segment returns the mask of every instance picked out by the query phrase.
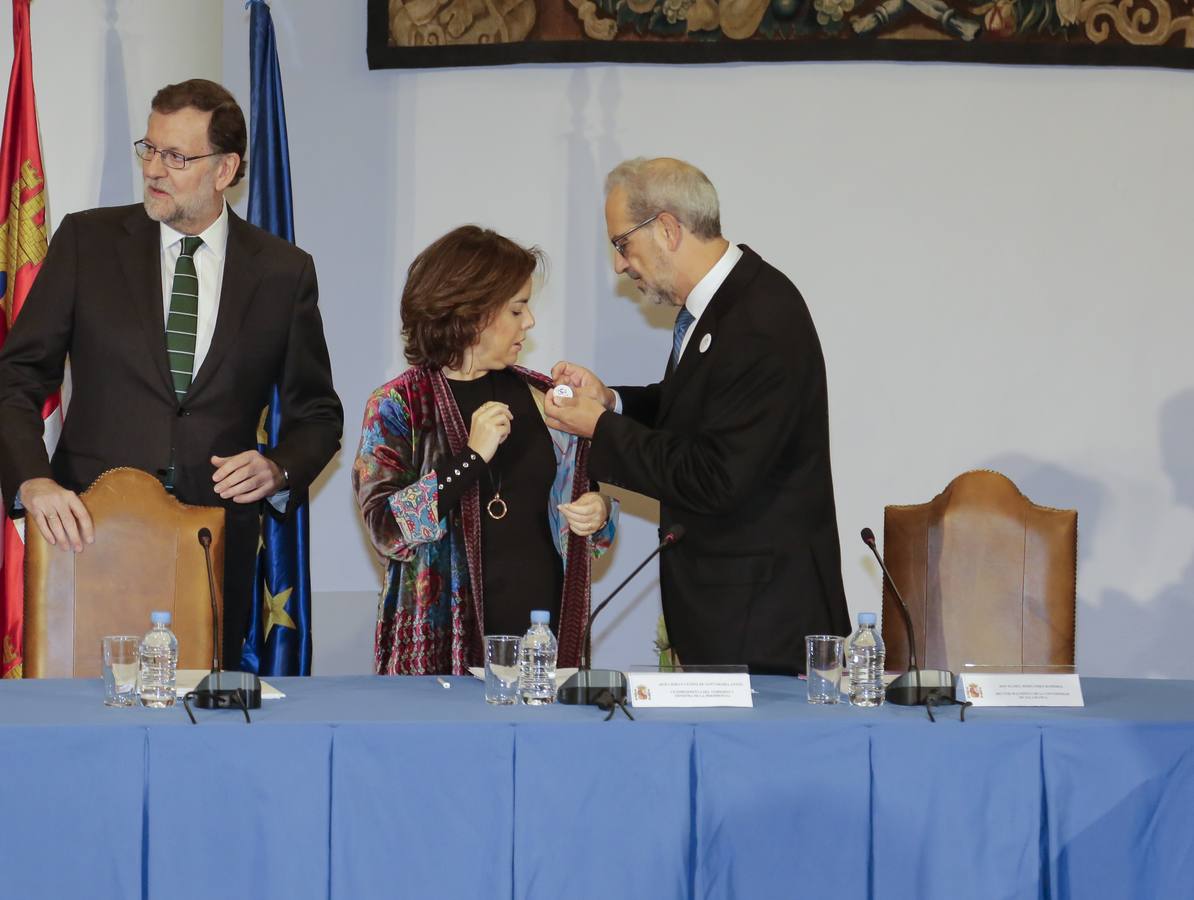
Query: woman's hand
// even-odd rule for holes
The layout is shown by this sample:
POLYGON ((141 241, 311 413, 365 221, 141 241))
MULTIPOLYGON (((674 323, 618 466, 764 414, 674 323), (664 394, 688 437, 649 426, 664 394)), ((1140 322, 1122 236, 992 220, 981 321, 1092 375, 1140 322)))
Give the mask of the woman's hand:
POLYGON ((470 431, 467 443, 487 464, 491 461, 498 448, 510 434, 512 418, 512 414, 506 404, 495 401, 489 401, 480 406, 471 416, 470 431))
POLYGON ((587 492, 571 503, 562 504, 557 507, 564 516, 572 532, 580 536, 590 536, 602 528, 608 519, 610 512, 609 500, 598 492, 587 492))

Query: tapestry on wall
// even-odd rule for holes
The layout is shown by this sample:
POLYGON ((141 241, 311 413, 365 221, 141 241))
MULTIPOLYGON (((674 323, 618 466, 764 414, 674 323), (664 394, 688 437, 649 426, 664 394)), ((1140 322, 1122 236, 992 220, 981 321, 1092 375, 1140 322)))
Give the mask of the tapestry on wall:
POLYGON ((693 63, 782 60, 904 60, 1007 63, 1194 67, 1194 0, 369 0, 367 50, 370 69, 495 65, 532 62, 624 62, 693 63))

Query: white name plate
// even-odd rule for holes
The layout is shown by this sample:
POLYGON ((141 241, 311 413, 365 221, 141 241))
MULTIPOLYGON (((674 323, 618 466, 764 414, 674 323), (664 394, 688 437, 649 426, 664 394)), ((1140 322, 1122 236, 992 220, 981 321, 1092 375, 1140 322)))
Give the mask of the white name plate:
POLYGON ((631 704, 636 707, 754 707, 748 673, 682 672, 630 672, 628 676, 631 704))
POLYGON ((1004 707, 1083 707, 1084 701, 1078 675, 1073 673, 1055 674, 997 672, 969 672, 963 671, 956 682, 956 698, 960 701, 968 701, 975 706, 1004 707))

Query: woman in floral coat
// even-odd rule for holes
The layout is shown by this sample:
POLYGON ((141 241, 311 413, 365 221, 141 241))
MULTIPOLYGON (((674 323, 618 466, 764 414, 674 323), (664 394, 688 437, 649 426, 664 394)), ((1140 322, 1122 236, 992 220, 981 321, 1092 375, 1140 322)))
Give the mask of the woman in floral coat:
POLYGON ((592 490, 586 471, 587 441, 548 428, 543 419, 543 392, 552 388, 551 378, 514 365, 534 319, 529 307, 533 278, 543 259, 538 248, 527 249, 491 231, 467 225, 448 233, 423 251, 411 265, 401 301, 402 329, 409 369, 374 392, 367 405, 352 483, 372 544, 388 563, 375 633, 375 670, 382 674, 460 674, 483 663, 483 635, 525 632, 531 609, 548 609, 559 641, 559 666, 577 666, 589 613, 591 561, 610 545, 615 527, 611 501, 592 490))

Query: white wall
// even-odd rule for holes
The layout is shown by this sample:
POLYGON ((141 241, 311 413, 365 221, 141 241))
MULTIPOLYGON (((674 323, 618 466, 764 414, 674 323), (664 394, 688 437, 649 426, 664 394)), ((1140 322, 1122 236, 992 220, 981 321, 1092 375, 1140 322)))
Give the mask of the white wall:
MULTIPOLYGON (((96 206, 130 203, 140 197, 140 167, 132 151, 131 142, 143 135, 151 98, 160 86, 189 77, 221 78, 223 13, 220 4, 173 0, 146 3, 135 0, 33 0, 30 8, 35 89, 48 191, 51 227, 67 213, 96 206)), ((12 60, 12 4, 0 4, 0 58, 6 88, 12 60)))
MULTIPOLYGON (((1194 627, 1194 375, 1188 349, 1194 323, 1185 270, 1194 182, 1187 176, 1194 143, 1194 82, 1190 73, 1141 70, 866 64, 787 64, 686 67, 587 65, 411 72, 366 70, 364 6, 290 0, 274 3, 291 141, 298 242, 316 255, 336 381, 348 414, 344 449, 313 501, 317 671, 366 671, 380 570, 361 533, 347 481, 361 412, 370 390, 403 369, 394 303, 408 262, 431 239, 463 221, 481 222, 548 251, 552 275, 535 304, 539 323, 525 361, 542 369, 566 354, 619 383, 657 378, 668 348, 670 324, 664 310, 641 306, 611 275, 599 190, 604 172, 625 156, 672 154, 703 166, 720 190, 726 234, 757 249, 800 285, 818 323, 829 371, 834 466, 847 593, 854 612, 879 606, 879 579, 856 534, 864 524, 881 531, 882 506, 926 500, 967 467, 999 467, 1039 503, 1080 509, 1078 656, 1083 673, 1194 676, 1194 657, 1159 653, 1169 630, 1194 627)), ((74 153, 100 172, 106 139, 131 117, 134 131, 156 83, 222 68, 224 81, 248 103, 248 14, 239 0, 223 0, 222 43, 178 69, 177 55, 164 14, 137 18, 144 42, 120 25, 130 108, 114 118, 105 79, 103 18, 65 30, 43 20, 72 3, 35 2, 35 65, 54 212, 123 199, 60 187, 54 154, 74 153), (94 71, 94 93, 74 94, 79 71, 94 71), (48 48, 52 40, 82 42, 85 52, 48 48)), ((598 624, 597 662, 614 665, 648 661, 658 603, 654 580, 641 576, 598 624)), ((602 597, 652 544, 657 507, 631 495, 618 547, 594 589, 602 597)))

